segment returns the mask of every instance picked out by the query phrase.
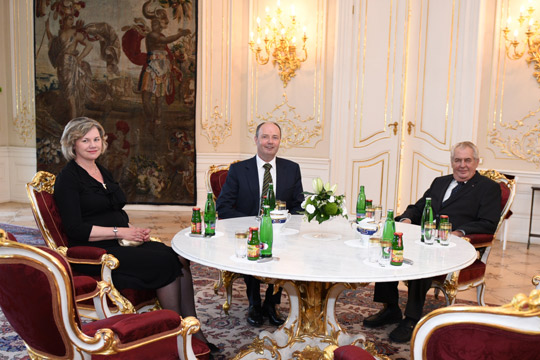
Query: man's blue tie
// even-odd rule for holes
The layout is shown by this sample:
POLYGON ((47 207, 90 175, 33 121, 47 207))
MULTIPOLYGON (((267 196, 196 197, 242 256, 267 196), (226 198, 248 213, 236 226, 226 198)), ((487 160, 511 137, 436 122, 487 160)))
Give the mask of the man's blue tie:
POLYGON ((450 196, 443 202, 445 203, 449 200, 453 198, 458 191, 465 185, 465 182, 460 182, 458 181, 456 186, 452 189, 450 196))

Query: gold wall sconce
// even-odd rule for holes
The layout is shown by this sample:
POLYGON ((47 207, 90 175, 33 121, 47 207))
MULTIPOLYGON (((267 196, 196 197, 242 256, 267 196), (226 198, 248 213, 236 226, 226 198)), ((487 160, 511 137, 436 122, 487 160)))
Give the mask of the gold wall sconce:
POLYGON ((263 65, 267 64, 271 57, 274 68, 277 64, 279 75, 285 87, 300 67, 302 62, 306 61, 308 57, 306 46, 307 37, 305 25, 302 29, 303 35, 298 42, 298 35, 301 34, 298 28, 294 5, 290 6, 290 15, 285 15, 278 0, 275 14, 271 16, 269 7, 266 7, 266 14, 264 18, 264 24, 261 24, 261 19, 257 17, 255 34, 251 31, 249 45, 251 51, 255 54, 255 58, 258 64, 263 65), (300 47, 300 56, 297 55, 297 48, 300 47), (301 41, 301 45, 296 43, 301 41))
POLYGON ((526 60, 528 64, 534 61, 534 75, 538 83, 540 83, 540 22, 535 18, 534 14, 536 10, 532 4, 532 0, 529 0, 529 4, 528 9, 521 5, 519 17, 513 21, 511 15, 507 19, 506 27, 502 31, 504 35, 506 56, 512 60, 517 60, 523 57, 526 52, 529 56, 526 60))

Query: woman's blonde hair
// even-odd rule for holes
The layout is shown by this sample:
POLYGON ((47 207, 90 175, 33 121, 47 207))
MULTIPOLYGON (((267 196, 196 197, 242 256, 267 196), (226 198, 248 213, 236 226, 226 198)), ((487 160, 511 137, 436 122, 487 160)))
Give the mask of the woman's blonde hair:
POLYGON ((62 152, 67 161, 73 160, 76 156, 74 149, 75 142, 84 136, 94 127, 98 129, 102 143, 101 155, 105 153, 107 146, 105 131, 101 124, 95 120, 87 117, 79 117, 71 120, 65 127, 60 141, 62 149, 62 152))

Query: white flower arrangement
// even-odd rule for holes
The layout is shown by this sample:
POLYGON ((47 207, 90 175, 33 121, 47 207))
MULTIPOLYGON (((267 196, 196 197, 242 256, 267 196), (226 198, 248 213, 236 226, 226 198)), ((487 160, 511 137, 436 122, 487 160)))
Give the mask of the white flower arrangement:
POLYGON ((321 223, 335 216, 342 216, 348 219, 348 218, 344 195, 335 195, 335 191, 337 190, 337 184, 330 186, 329 182, 323 185, 323 181, 319 178, 313 179, 313 192, 305 192, 302 194, 307 195, 301 206, 305 210, 299 213, 303 213, 309 222, 314 219, 321 223))

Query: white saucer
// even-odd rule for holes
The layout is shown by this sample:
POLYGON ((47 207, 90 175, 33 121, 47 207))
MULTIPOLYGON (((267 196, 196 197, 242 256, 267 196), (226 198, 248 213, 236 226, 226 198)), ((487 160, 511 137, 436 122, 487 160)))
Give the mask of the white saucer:
POLYGON ((436 241, 431 245, 426 244, 420 241, 421 240, 417 240, 416 239, 415 244, 421 245, 425 247, 432 248, 448 248, 455 247, 456 245, 455 243, 451 242, 446 246, 441 245, 441 244, 436 241))
POLYGON ((222 237, 225 234, 222 232, 216 231, 215 235, 210 237, 205 237, 204 234, 199 235, 197 234, 191 234, 190 230, 185 233, 185 236, 190 237, 194 237, 204 239, 210 239, 222 237))
POLYGON ((368 243, 364 245, 361 241, 360 239, 352 239, 354 240, 349 240, 345 241, 345 244, 352 247, 363 248, 368 248, 368 243))
POLYGON ((282 228, 278 235, 284 236, 293 235, 299 233, 299 230, 290 228, 282 228))
POLYGON ((310 232, 312 233, 308 233, 301 235, 305 238, 310 240, 323 241, 330 241, 342 239, 340 234, 336 234, 325 232, 310 232))
POLYGON ((363 263, 369 266, 379 269, 383 269, 398 270, 403 268, 407 268, 411 266, 411 265, 404 262, 401 266, 394 266, 390 264, 389 264, 386 266, 380 266, 378 262, 370 262, 368 258, 363 259, 363 263))
POLYGON ((279 257, 266 258, 262 258, 258 260, 252 261, 253 260, 248 260, 247 257, 243 258, 239 258, 234 254, 229 258, 232 260, 239 263, 263 263, 270 262, 279 261, 279 257))

